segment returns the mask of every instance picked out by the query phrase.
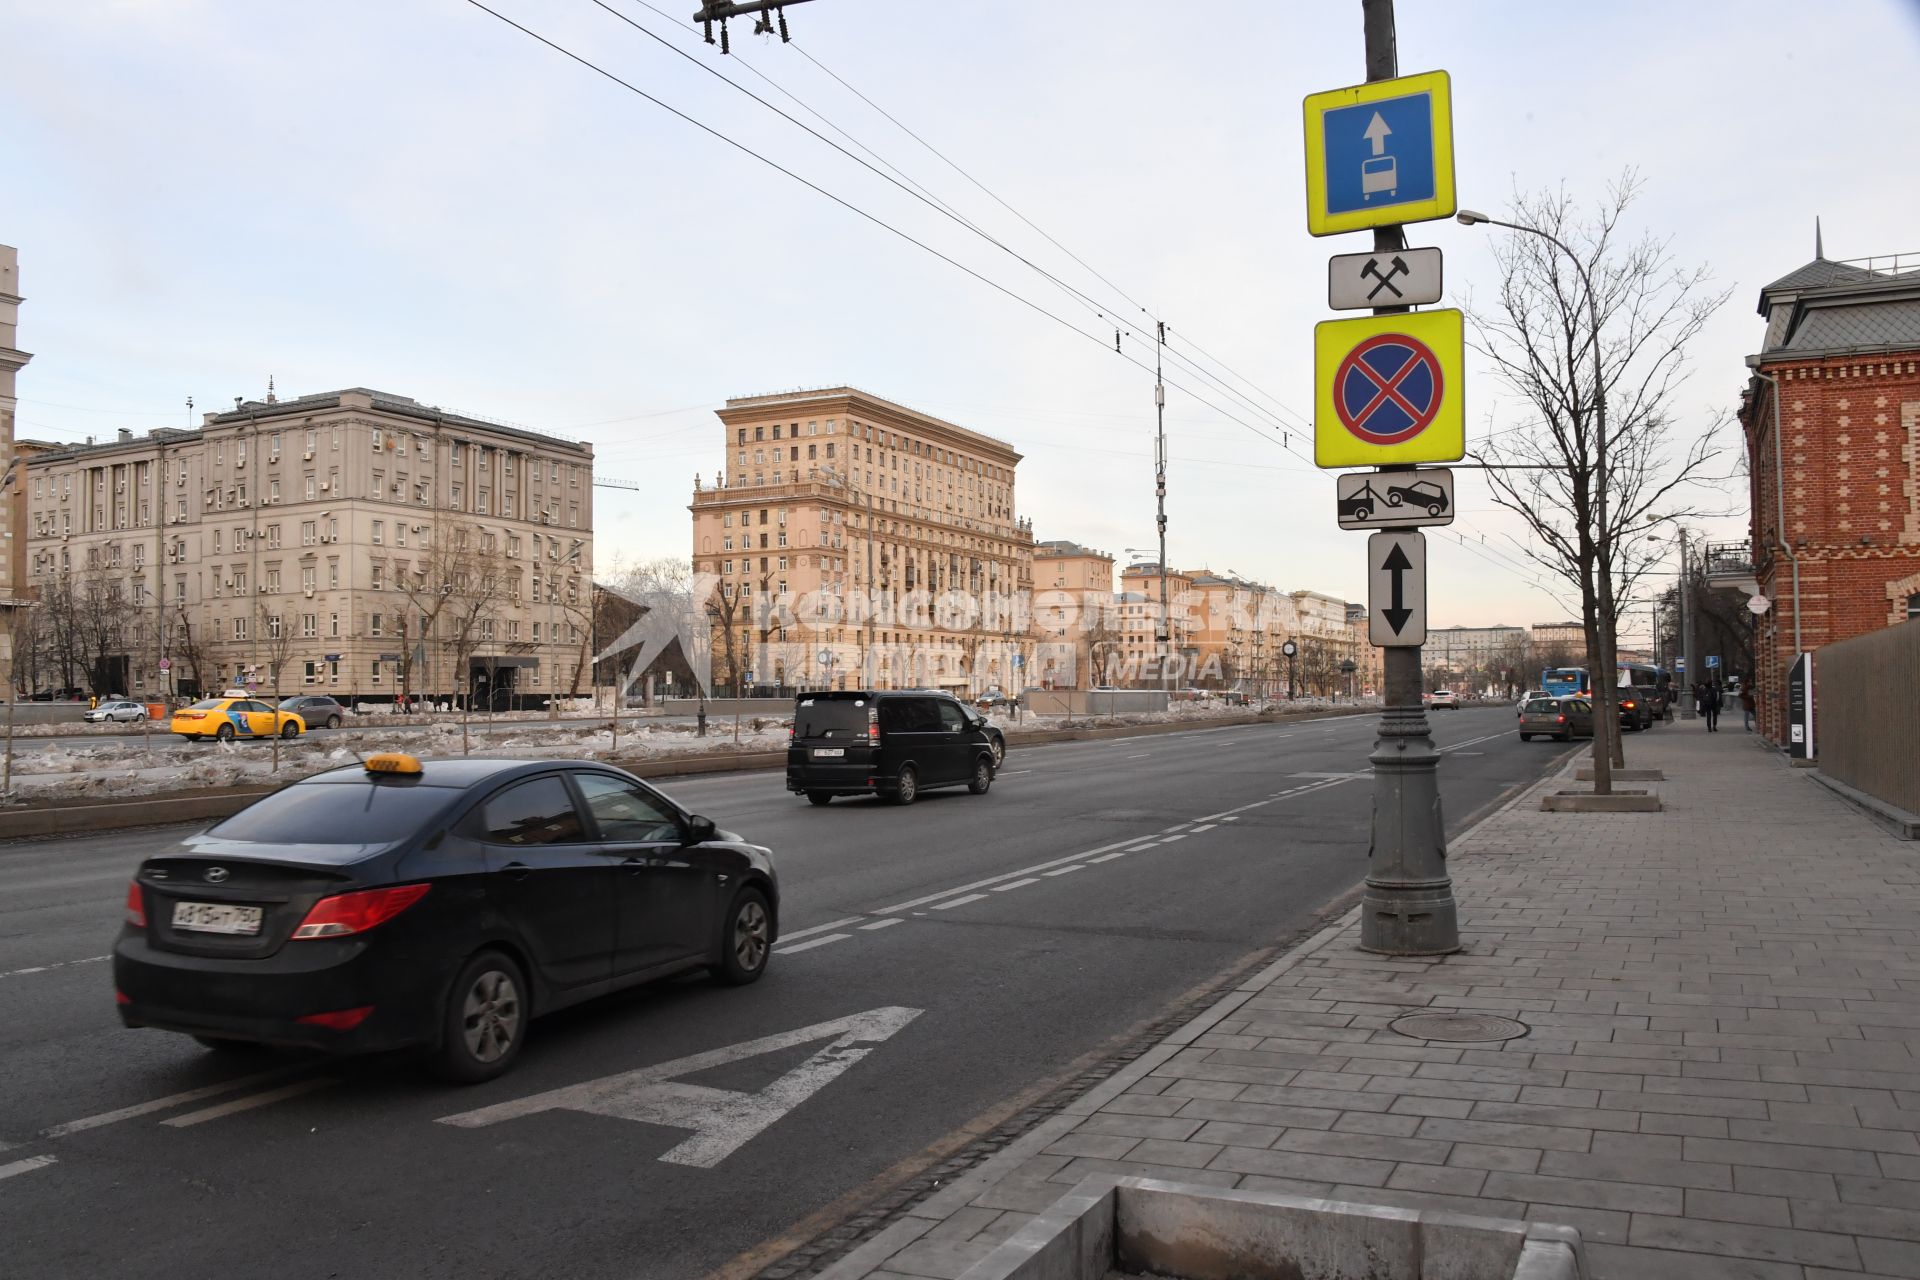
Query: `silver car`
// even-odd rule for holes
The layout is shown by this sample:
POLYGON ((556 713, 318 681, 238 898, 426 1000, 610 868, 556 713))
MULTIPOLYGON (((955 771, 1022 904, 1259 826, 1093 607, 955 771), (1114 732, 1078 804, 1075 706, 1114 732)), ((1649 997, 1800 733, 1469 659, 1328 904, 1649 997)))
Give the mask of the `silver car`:
POLYGON ((148 718, 146 706, 129 700, 117 699, 103 702, 83 713, 83 721, 91 723, 114 722, 138 722, 148 718))
POLYGON ((1561 697, 1536 697, 1526 700, 1521 707, 1518 726, 1521 741, 1529 741, 1535 736, 1546 736, 1561 741, 1593 736, 1592 702, 1576 695, 1561 697))

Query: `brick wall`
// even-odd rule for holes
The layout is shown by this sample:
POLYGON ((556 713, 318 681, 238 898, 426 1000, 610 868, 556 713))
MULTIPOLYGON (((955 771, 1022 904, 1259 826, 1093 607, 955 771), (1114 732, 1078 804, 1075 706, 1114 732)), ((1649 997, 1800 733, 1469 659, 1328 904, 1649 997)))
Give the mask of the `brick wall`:
MULTIPOLYGON (((1801 645, 1809 650, 1905 620, 1908 596, 1920 591, 1920 485, 1916 485, 1916 463, 1920 458, 1920 352, 1863 359, 1783 360, 1763 367, 1781 380, 1786 532, 1800 561, 1801 645)), ((1752 467, 1751 528, 1761 590, 1775 605, 1755 630, 1761 731, 1776 744, 1785 742, 1785 676, 1794 655, 1792 564, 1774 550, 1777 501, 1770 398, 1752 397, 1742 415, 1752 467)))

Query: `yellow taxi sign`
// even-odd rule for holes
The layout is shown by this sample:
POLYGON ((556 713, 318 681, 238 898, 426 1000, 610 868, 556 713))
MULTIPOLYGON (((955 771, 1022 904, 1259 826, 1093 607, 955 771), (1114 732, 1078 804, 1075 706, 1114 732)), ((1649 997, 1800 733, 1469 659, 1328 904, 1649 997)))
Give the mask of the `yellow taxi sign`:
POLYGON ((416 757, 405 753, 391 752, 372 755, 365 760, 364 767, 369 774, 420 775, 424 772, 422 762, 416 757))
POLYGON ((1317 237, 1378 226, 1451 217, 1456 211, 1452 135, 1450 77, 1443 70, 1311 94, 1304 99, 1308 230, 1317 237))
POLYGON ((1464 320, 1458 309, 1439 309, 1422 312, 1333 320, 1320 323, 1315 330, 1315 463, 1324 468, 1451 462, 1464 457, 1464 320))

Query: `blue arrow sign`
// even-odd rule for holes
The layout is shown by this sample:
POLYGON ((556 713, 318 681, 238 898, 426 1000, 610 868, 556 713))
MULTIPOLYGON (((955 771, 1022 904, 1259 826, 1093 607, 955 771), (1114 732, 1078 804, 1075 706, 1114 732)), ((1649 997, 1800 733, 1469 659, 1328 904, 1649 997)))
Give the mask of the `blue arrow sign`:
POLYGON ((1328 213, 1339 213, 1433 200, 1435 193, 1433 106, 1431 94, 1423 92, 1326 111, 1322 116, 1328 213))

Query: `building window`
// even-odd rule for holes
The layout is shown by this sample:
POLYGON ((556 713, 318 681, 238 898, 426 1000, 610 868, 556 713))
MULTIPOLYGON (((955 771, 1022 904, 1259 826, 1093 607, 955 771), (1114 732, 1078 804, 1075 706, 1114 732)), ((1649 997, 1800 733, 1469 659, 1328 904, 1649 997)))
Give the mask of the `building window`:
POLYGON ((329 620, 329 638, 338 638, 341 633, 340 615, 336 612, 330 613, 329 620))
POLYGON ((1920 619, 1920 592, 1909 596, 1907 600, 1907 620, 1920 619))
POLYGON ((317 636, 317 615, 310 613, 301 615, 301 637, 311 639, 317 636))
POLYGON ((375 545, 381 545, 384 541, 384 521, 375 520, 371 522, 371 542, 375 545))
POLYGON ((370 636, 379 637, 383 635, 383 615, 377 612, 370 615, 370 636))
POLYGON ((244 616, 239 616, 232 619, 232 639, 236 641, 244 641, 248 639, 248 619, 244 616))
POLYGON ((280 639, 282 634, 282 619, 280 615, 268 615, 267 620, 267 634, 270 639, 280 639))

